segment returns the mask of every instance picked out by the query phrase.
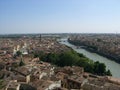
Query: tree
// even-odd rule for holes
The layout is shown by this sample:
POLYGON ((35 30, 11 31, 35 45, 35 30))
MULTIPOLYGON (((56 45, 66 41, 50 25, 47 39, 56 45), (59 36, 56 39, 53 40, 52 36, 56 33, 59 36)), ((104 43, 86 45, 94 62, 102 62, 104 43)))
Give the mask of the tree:
POLYGON ((69 52, 65 52, 63 53, 59 56, 60 58, 59 62, 57 64, 60 66, 70 66, 75 65, 78 60, 79 60, 79 56, 77 54, 70 51, 69 52))
POLYGON ((5 90, 2 88, 5 88, 7 86, 3 83, 5 82, 1 79, 0 80, 0 90, 5 90))
POLYGON ((20 90, 38 90, 36 88, 30 85, 26 84, 21 84, 20 86, 20 90))
POLYGON ((78 52, 79 57, 81 57, 85 58, 85 56, 83 54, 79 53, 78 52))
POLYGON ((104 75, 106 71, 106 67, 104 63, 100 63, 99 66, 99 73, 102 75, 104 75))
POLYGON ((23 55, 22 54, 22 52, 18 51, 16 52, 17 56, 23 55))
POLYGON ((24 66, 26 64, 23 62, 23 58, 21 54, 21 62, 20 60, 19 66, 24 66))
POLYGON ((97 61, 94 63, 94 73, 100 75, 104 75, 106 71, 106 67, 104 63, 99 63, 101 62, 97 61))
POLYGON ((94 68, 92 60, 90 63, 90 60, 86 58, 80 58, 80 59, 76 64, 77 66, 84 67, 84 70, 87 72, 93 73, 94 72, 93 69, 94 68))
POLYGON ((106 75, 111 76, 112 76, 112 75, 109 69, 106 71, 106 75))
POLYGON ((55 53, 49 53, 47 56, 47 61, 52 63, 55 64, 59 61, 59 55, 55 53))
POLYGON ((26 64, 21 60, 19 64, 19 66, 24 66, 26 64))
MULTIPOLYGON (((42 53, 40 52, 33 54, 40 58, 40 60, 45 61, 43 62, 48 62, 54 64, 58 66, 64 67, 65 66, 74 66, 72 65, 77 66, 83 67, 86 72, 88 72, 98 75, 111 75, 111 74, 110 70, 106 71, 106 67, 104 63, 100 63, 99 61, 95 62, 94 62, 91 60, 85 57, 84 55, 80 54, 79 54, 71 49, 72 50, 60 53, 49 53, 47 54, 42 52, 42 53)), ((22 63, 24 63, 21 59, 20 65, 25 65, 22 63)))

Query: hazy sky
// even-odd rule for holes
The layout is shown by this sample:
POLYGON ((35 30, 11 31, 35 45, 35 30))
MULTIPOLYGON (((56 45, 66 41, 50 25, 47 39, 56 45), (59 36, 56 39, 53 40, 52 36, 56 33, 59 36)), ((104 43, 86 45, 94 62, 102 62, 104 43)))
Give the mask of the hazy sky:
POLYGON ((120 32, 120 0, 0 0, 0 34, 11 33, 62 33, 60 32, 67 33, 73 33, 71 32, 78 33, 111 33, 120 32))

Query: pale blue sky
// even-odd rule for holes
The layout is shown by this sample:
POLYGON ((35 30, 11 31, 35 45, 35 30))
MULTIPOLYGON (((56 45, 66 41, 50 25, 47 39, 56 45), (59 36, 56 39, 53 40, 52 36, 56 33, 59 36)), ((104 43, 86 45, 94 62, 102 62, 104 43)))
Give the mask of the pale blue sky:
POLYGON ((73 33, 111 33, 120 32, 120 0, 0 0, 0 34, 13 33, 73 33))

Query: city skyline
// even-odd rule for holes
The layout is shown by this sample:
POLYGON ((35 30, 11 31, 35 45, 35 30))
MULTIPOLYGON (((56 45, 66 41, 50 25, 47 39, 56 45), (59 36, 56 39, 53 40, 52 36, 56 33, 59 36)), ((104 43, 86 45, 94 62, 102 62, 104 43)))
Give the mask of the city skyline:
POLYGON ((120 11, 119 13, 120 7, 119 5, 120 1, 118 0, 102 0, 98 1, 94 0, 59 0, 61 1, 55 0, 50 0, 52 1, 47 0, 41 1, 43 0, 22 0, 18 1, 14 0, 1 0, 0 3, 0 34, 12 34, 16 33, 20 34, 25 33, 119 33, 120 31, 120 25, 119 27, 120 19, 120 11))

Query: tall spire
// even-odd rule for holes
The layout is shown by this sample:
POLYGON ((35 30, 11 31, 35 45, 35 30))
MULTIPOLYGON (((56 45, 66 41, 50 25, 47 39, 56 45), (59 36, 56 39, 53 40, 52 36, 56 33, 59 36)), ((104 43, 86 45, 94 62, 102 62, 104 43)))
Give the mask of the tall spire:
POLYGON ((21 61, 23 61, 23 57, 21 53, 21 61))
POLYGON ((23 60, 23 56, 21 54, 21 60, 19 64, 19 66, 21 66, 25 65, 24 61, 23 60))
POLYGON ((40 33, 39 42, 41 42, 42 37, 40 33))

